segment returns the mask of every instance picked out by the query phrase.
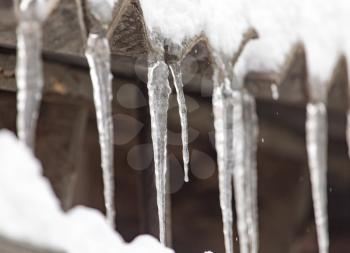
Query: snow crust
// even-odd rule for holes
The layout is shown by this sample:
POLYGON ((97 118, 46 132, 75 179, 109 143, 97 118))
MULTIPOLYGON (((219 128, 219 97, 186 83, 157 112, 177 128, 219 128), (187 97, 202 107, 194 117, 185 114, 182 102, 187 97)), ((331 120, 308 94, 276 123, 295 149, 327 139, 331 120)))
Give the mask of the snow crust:
POLYGON ((293 0, 251 0, 248 12, 248 18, 259 33, 259 39, 248 44, 238 62, 236 68, 238 75, 242 76, 251 71, 266 71, 279 72, 283 66, 294 45, 299 42, 303 44, 305 49, 307 60, 307 64, 310 83, 318 85, 325 85, 329 80, 337 61, 343 50, 342 42, 348 45, 350 36, 349 32, 345 30, 346 25, 349 21, 350 5, 350 1, 338 0, 331 1, 325 0, 307 0, 303 1, 293 0))
POLYGON ((38 14, 40 19, 44 21, 50 14, 58 4, 60 0, 19 0, 20 2, 20 9, 22 10, 26 10, 30 5, 35 4, 37 13, 38 14))
POLYGON ((142 8, 147 28, 151 32, 156 31, 163 35, 166 39, 170 39, 174 43, 181 45, 182 42, 202 34, 206 34, 212 47, 217 51, 226 55, 231 56, 235 53, 242 38, 243 33, 247 30, 248 24, 243 12, 245 4, 242 1, 218 0, 139 0, 142 8))
POLYGON ((232 57, 240 44, 244 32, 253 27, 259 32, 259 39, 248 44, 236 66, 237 74, 242 76, 251 71, 272 71, 279 72, 292 48, 298 42, 304 43, 310 80, 313 83, 326 83, 329 79, 341 52, 350 57, 350 35, 347 27, 349 23, 350 1, 346 0, 263 0, 182 0, 139 0, 142 7, 147 28, 151 31, 158 31, 166 38, 177 44, 203 33, 208 37, 211 47, 216 51, 228 57, 232 57))
POLYGON ((339 12, 338 14, 337 14, 340 19, 341 24, 337 28, 338 32, 342 35, 340 36, 341 46, 341 51, 344 56, 346 56, 348 63, 347 62, 348 68, 348 73, 350 73, 350 62, 349 64, 350 58, 350 33, 349 29, 350 17, 349 12, 350 14, 350 1, 346 0, 337 0, 341 2, 341 4, 342 8, 338 8, 339 12))
POLYGON ((31 152, 24 145, 20 143, 12 133, 4 130, 0 132, 0 159, 1 163, 0 172, 0 236, 11 239, 17 240, 38 246, 52 248, 62 250, 68 253, 94 253, 99 252, 110 253, 114 252, 131 253, 139 252, 152 253, 172 253, 173 251, 160 245, 156 239, 146 235, 139 236, 130 244, 125 243, 119 234, 115 233, 106 222, 104 216, 99 212, 95 210, 83 207, 77 207, 73 209, 66 214, 60 209, 59 203, 52 190, 48 180, 43 177, 40 163, 34 158, 31 152))
MULTIPOLYGON (((139 0, 142 8, 147 28, 150 32, 157 31, 174 43, 179 44, 202 33, 206 35, 212 48, 227 57, 231 57, 236 53, 244 34, 250 27, 254 27, 259 33, 259 39, 248 44, 236 66, 238 75, 243 75, 251 71, 272 71, 279 72, 292 48, 298 42, 304 43, 309 74, 312 83, 323 83, 327 82, 341 53, 350 58, 350 33, 347 25, 350 21, 350 1, 346 0, 252 0, 248 1, 242 0, 139 0)), ((111 20, 113 7, 119 0, 87 0, 95 16, 99 18, 102 22, 107 23, 111 20)), ((21 10, 35 1, 41 16, 45 20, 60 0, 21 0, 21 10)))

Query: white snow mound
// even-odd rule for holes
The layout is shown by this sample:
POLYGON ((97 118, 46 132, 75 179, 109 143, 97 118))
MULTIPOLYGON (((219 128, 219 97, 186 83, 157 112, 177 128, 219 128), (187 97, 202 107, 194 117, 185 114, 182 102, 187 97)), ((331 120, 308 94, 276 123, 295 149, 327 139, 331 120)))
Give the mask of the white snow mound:
POLYGON ((107 224, 104 216, 98 210, 82 207, 76 207, 66 214, 61 210, 58 202, 47 179, 42 176, 41 165, 28 149, 9 131, 1 130, 0 135, 0 229, 0 237, 15 240, 40 247, 62 250, 67 253, 94 253, 98 252, 111 253, 119 252, 124 253, 137 253, 141 252, 148 253, 173 253, 172 249, 166 249, 155 239, 150 236, 139 236, 130 244, 124 242, 120 235, 112 230, 107 224))

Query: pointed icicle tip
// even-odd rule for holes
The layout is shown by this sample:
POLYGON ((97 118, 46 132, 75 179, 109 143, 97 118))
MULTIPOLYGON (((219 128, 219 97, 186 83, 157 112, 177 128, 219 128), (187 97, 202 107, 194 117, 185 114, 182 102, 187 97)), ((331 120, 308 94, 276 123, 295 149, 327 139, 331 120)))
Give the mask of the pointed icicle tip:
POLYGON ((189 182, 189 177, 188 173, 189 175, 188 170, 189 172, 188 164, 184 164, 184 172, 185 170, 184 175, 184 180, 186 183, 189 182))
POLYGON ((179 112, 181 127, 181 136, 183 149, 182 151, 183 155, 184 171, 184 181, 186 182, 190 181, 188 176, 189 172, 189 160, 188 137, 188 127, 187 110, 186 101, 183 88, 184 86, 182 79, 181 65, 180 62, 176 62, 178 63, 170 64, 169 66, 171 74, 173 78, 174 85, 176 90, 178 106, 179 108, 179 112))

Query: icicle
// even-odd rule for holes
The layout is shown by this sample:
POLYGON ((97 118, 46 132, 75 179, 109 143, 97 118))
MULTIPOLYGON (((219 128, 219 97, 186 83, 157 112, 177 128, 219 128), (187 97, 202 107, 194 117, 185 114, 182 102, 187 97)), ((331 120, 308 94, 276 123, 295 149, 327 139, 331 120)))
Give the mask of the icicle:
POLYGON ((237 217, 237 225, 239 237, 240 249, 240 253, 247 253, 249 248, 248 222, 248 212, 249 208, 247 199, 249 191, 248 190, 250 186, 248 178, 248 172, 249 174, 246 161, 250 158, 246 156, 250 153, 247 153, 246 147, 247 131, 246 133, 244 118, 243 93, 241 89, 235 89, 232 91, 233 101, 233 151, 234 163, 233 174, 233 178, 235 193, 235 197, 237 217))
POLYGON ((271 87, 271 91, 272 97, 274 100, 278 100, 279 98, 279 93, 278 86, 276 84, 272 84, 271 87))
POLYGON ((230 90, 227 89, 231 82, 226 78, 223 81, 219 80, 219 70, 216 68, 213 79, 214 83, 213 100, 214 125, 215 129, 215 142, 217 153, 217 155, 219 178, 220 204, 222 213, 223 227, 226 253, 233 253, 233 233, 232 228, 233 224, 232 211, 232 176, 233 160, 231 152, 233 148, 233 128, 232 123, 233 107, 232 107, 230 90))
POLYGON ((235 76, 231 62, 229 61, 224 62, 220 56, 214 54, 217 67, 214 71, 213 79, 214 83, 213 104, 216 145, 218 159, 219 171, 220 204, 222 211, 224 230, 226 252, 233 252, 232 223, 232 178, 235 192, 235 197, 240 250, 241 253, 258 252, 258 217, 257 194, 257 181, 256 158, 258 130, 255 100, 243 87, 243 80, 235 76))
POLYGON ((186 103, 183 88, 183 86, 181 68, 179 63, 174 63, 169 65, 174 82, 174 84, 177 94, 177 100, 179 108, 179 112, 181 124, 182 134, 181 132, 182 137, 183 151, 184 175, 184 178, 185 182, 189 182, 188 173, 189 169, 188 167, 189 161, 188 138, 188 131, 187 110, 186 103))
POLYGON ((328 229, 327 206, 327 113, 325 104, 321 102, 317 103, 310 102, 307 106, 306 136, 307 145, 308 161, 312 187, 312 192, 317 233, 319 249, 319 253, 328 253, 329 244, 328 229))
POLYGON ((161 243, 165 245, 166 233, 166 219, 165 214, 166 202, 166 184, 167 162, 167 114, 169 103, 169 98, 171 90, 168 79, 169 75, 169 70, 167 65, 163 59, 156 59, 150 56, 148 70, 148 85, 147 83, 149 97, 149 101, 151 120, 152 137, 154 153, 155 175, 156 179, 157 199, 159 222, 159 235, 161 243))
POLYGON ((256 112, 256 107, 255 100, 248 92, 244 92, 243 106, 244 114, 244 120, 246 135, 245 133, 246 139, 246 156, 245 160, 247 164, 246 167, 247 172, 246 175, 247 187, 246 200, 248 208, 247 211, 247 221, 249 241, 250 248, 250 252, 254 253, 258 252, 259 245, 258 230, 258 216, 257 193, 257 167, 256 156, 257 148, 258 128, 258 124, 256 112))
POLYGON ((108 41, 105 36, 94 34, 90 34, 88 38, 86 51, 85 53, 90 67, 90 71, 93 87, 93 92, 100 143, 101 151, 101 162, 103 173, 104 191, 104 195, 107 215, 107 219, 110 225, 114 226, 115 217, 114 194, 114 176, 113 155, 114 151, 113 144, 113 131, 112 108, 111 104, 112 100, 112 76, 110 70, 110 51, 108 41))
POLYGON ((214 80, 213 106, 217 156, 218 156, 220 201, 222 211, 226 252, 228 253, 233 252, 232 215, 232 178, 235 191, 235 195, 237 220, 240 248, 240 253, 258 252, 258 218, 257 195, 257 180, 256 161, 257 139, 258 131, 255 99, 244 89, 242 80, 236 78, 233 72, 233 68, 230 62, 224 63, 219 56, 215 58, 217 67, 214 71, 213 82, 214 80))
MULTIPOLYGON (((34 148, 36 126, 37 122, 42 95, 43 83, 42 63, 41 59, 42 39, 42 19, 38 13, 38 4, 34 1, 26 2, 20 4, 16 12, 18 16, 19 22, 17 29, 17 60, 16 75, 18 92, 17 93, 17 130, 19 139, 29 147, 34 148)), ((18 6, 17 2, 13 3, 18 6)))
POLYGON ((44 2, 33 0, 23 0, 20 2, 14 0, 15 11, 19 22, 17 28, 17 57, 16 76, 18 92, 17 93, 17 130, 19 139, 29 147, 34 148, 35 142, 35 133, 42 95, 43 84, 44 86, 41 55, 42 43, 42 24, 50 13, 58 3, 58 0, 49 0, 44 2))

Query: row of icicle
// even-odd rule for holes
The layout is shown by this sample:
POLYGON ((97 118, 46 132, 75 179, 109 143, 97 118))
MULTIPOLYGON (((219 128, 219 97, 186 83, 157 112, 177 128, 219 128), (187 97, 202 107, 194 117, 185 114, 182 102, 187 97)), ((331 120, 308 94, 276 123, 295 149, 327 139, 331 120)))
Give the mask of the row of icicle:
MULTIPOLYGON (((237 222, 241 253, 258 252, 257 172, 256 159, 258 127, 254 98, 243 88, 243 81, 235 77, 232 65, 222 62, 218 57, 213 78, 214 87, 213 104, 216 145, 218 156, 220 203, 222 211, 226 252, 233 253, 232 183, 235 191, 237 222)), ((188 165, 189 161, 187 123, 187 114, 180 67, 180 62, 167 65, 163 56, 150 55, 148 65, 148 88, 152 130, 160 235, 160 242, 165 243, 166 234, 165 217, 167 159, 167 119, 168 101, 171 90, 168 79, 171 73, 177 95, 182 131, 183 155, 185 174, 185 181, 188 181, 188 165)), ((18 137, 30 147, 34 148, 35 133, 43 86, 43 79, 41 55, 42 41, 42 25, 47 17, 41 15, 35 0, 23 0, 18 10, 17 47, 17 67, 16 71, 18 91, 17 105, 18 109, 17 122, 18 137)), ((103 172, 104 192, 108 221, 113 227, 115 218, 114 193, 113 136, 112 105, 112 77, 110 67, 110 50, 105 30, 109 23, 101 20, 101 32, 89 34, 85 54, 88 61, 92 81, 101 150, 101 164, 103 172)), ((327 118, 324 99, 307 105, 306 137, 308 155, 319 247, 320 253, 327 253, 329 246, 327 216, 327 185, 326 181, 327 147, 327 118)))
POLYGON ((216 67, 214 71, 213 83, 214 87, 213 96, 213 107, 216 147, 218 159, 219 177, 220 203, 222 211, 226 252, 233 253, 233 232, 232 228, 233 224, 232 209, 232 182, 234 187, 236 205, 237 221, 237 225, 240 242, 240 252, 244 253, 253 252, 258 252, 258 233, 257 200, 257 182, 256 159, 257 137, 258 132, 257 125, 257 117, 255 109, 255 99, 243 88, 243 82, 236 77, 233 72, 233 66, 229 63, 224 63, 220 57, 216 57, 216 67))
MULTIPOLYGON (((17 124, 18 138, 28 146, 33 149, 35 144, 35 134, 44 81, 43 76, 41 55, 42 43, 42 26, 47 16, 42 13, 48 14, 60 0, 55 0, 47 1, 44 5, 42 2, 34 0, 22 0, 17 11, 18 20, 17 35, 17 66, 16 71, 18 91, 17 96, 17 124), (52 8, 47 11, 46 8, 52 8)), ((90 69, 91 78, 93 86, 93 95, 94 99, 101 151, 101 166, 103 171, 104 193, 105 203, 108 223, 114 227, 115 216, 114 193, 113 139, 112 98, 112 77, 110 67, 110 50, 108 41, 106 35, 106 29, 109 25, 102 17, 101 19, 92 7, 91 11, 99 22, 99 32, 89 34, 85 53, 90 69)))

